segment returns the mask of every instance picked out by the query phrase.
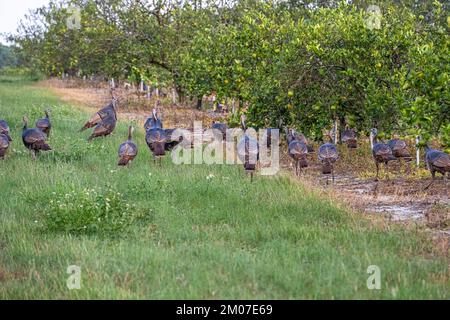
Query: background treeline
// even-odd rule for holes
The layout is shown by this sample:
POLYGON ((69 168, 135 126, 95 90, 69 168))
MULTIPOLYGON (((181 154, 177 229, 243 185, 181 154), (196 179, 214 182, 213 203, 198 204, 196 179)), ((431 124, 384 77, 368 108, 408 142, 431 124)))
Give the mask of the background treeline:
POLYGON ((8 46, 6 46, 0 43, 0 69, 2 69, 8 67, 15 67, 19 65, 20 63, 19 59, 17 57, 13 52, 12 48, 8 46))
MULTIPOLYGON (((270 1, 248 0, 239 1, 213 0, 182 1, 178 0, 71 0, 67 1, 51 1, 48 5, 29 14, 22 22, 16 34, 9 37, 26 58, 27 64, 50 76, 65 74, 82 77, 93 75, 138 83, 142 80, 154 87, 174 87, 181 101, 187 98, 196 100, 213 93, 217 94, 218 100, 234 106, 235 110, 246 108, 248 124, 256 127, 277 126, 280 118, 285 125, 293 125, 314 137, 322 137, 321 131, 336 119, 361 131, 376 127, 383 132, 439 137, 445 145, 450 146, 449 47, 450 18, 444 1, 376 1, 381 10, 380 28, 369 28, 368 22, 380 17, 368 14, 369 1, 270 1), (67 19, 75 13, 72 7, 80 8, 80 28, 68 28, 67 19)), ((236 122, 239 116, 233 115, 229 121, 236 122)))

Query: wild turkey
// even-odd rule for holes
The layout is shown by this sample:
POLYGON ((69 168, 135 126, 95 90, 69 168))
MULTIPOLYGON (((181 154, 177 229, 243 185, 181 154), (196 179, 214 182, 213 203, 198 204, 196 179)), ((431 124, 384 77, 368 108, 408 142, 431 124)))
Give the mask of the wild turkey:
POLYGON ((331 172, 332 178, 333 183, 335 179, 334 176, 334 163, 338 160, 339 156, 338 151, 336 147, 333 143, 326 143, 322 145, 321 145, 318 150, 318 159, 322 164, 322 173, 325 174, 330 174, 331 172))
POLYGON ((176 129, 164 129, 166 136, 165 150, 168 151, 172 150, 174 147, 183 141, 183 137, 174 135, 174 133, 176 129))
POLYGON ((289 143, 288 150, 289 154, 292 159, 294 160, 295 164, 295 174, 298 176, 301 171, 301 168, 308 167, 307 158, 308 151, 307 146, 305 143, 298 140, 293 140, 289 143))
POLYGON ((389 145, 392 151, 394 157, 399 161, 400 165, 402 164, 402 160, 405 160, 406 172, 409 172, 409 165, 406 163, 412 161, 412 157, 409 152, 407 144, 404 140, 396 139, 392 139, 388 141, 388 145, 389 145))
POLYGON ((49 138, 52 125, 51 127, 51 122, 49 116, 49 111, 48 109, 44 111, 45 113, 45 118, 39 119, 36 122, 36 127, 45 133, 49 138))
POLYGON ((313 146, 303 134, 299 132, 297 132, 293 129, 287 129, 286 127, 285 132, 286 130, 286 136, 287 144, 289 145, 292 141, 297 140, 303 143, 307 146, 308 152, 314 152, 314 150, 313 146))
POLYGON ((146 137, 146 142, 149 148, 153 155, 155 162, 157 157, 158 159, 159 157, 160 164, 161 166, 161 157, 165 155, 165 146, 167 139, 166 132, 163 128, 154 127, 147 130, 146 137))
POLYGON ((144 125, 144 129, 147 131, 152 128, 161 128, 162 130, 163 126, 162 121, 158 118, 157 111, 157 110, 155 107, 152 112, 152 116, 147 119, 144 125))
POLYGON ((293 135, 295 139, 296 140, 297 140, 306 144, 308 151, 308 153, 314 152, 314 150, 313 146, 310 142, 305 136, 303 133, 297 132, 294 129, 293 131, 293 135))
POLYGON ((393 139, 388 141, 388 144, 392 151, 394 157, 398 159, 403 159, 406 161, 410 161, 413 159, 412 158, 408 150, 408 146, 404 140, 394 139, 393 139))
POLYGON ((357 148, 357 137, 356 132, 352 129, 344 129, 341 135, 341 141, 346 144, 348 148, 352 149, 357 148))
POLYGON ((90 142, 95 138, 100 137, 104 137, 109 135, 113 132, 115 128, 117 123, 117 119, 113 116, 111 116, 104 119, 99 123, 97 124, 92 133, 88 138, 88 142, 90 142))
POLYGON ((0 134, 2 134, 6 136, 10 142, 12 139, 10 135, 10 130, 8 124, 5 120, 0 120, 0 134))
POLYGON ((10 136, 9 138, 6 134, 0 133, 0 159, 4 159, 6 153, 10 145, 10 136))
POLYGON ((105 119, 109 118, 113 117, 111 118, 117 119, 117 115, 116 111, 118 103, 117 99, 113 97, 111 103, 106 106, 97 112, 87 121, 83 127, 79 130, 80 132, 92 127, 96 126, 105 119))
POLYGON ((241 115, 241 124, 244 131, 244 136, 239 140, 237 147, 237 151, 239 159, 243 163, 245 171, 250 173, 251 177, 251 181, 253 181, 253 174, 256 169, 256 165, 259 158, 259 148, 258 141, 247 133, 245 131, 247 128, 245 123, 246 117, 245 115, 241 115))
POLYGON ((431 149, 427 144, 425 148, 426 152, 426 156, 425 158, 427 166, 430 171, 432 175, 432 180, 428 186, 425 189, 429 188, 433 183, 435 179, 435 173, 437 172, 441 173, 444 177, 445 185, 447 188, 447 180, 446 173, 449 173, 450 177, 450 156, 444 152, 437 150, 431 149))
POLYGON ((389 179, 388 162, 396 159, 393 154, 391 149, 388 144, 382 143, 377 143, 377 137, 378 131, 375 127, 371 129, 370 137, 371 147, 376 166, 376 176, 375 181, 378 181, 379 171, 379 163, 385 163, 387 175, 387 179, 389 179))
POLYGON ((52 149, 46 142, 47 136, 40 129, 34 128, 27 128, 28 124, 28 118, 23 116, 24 128, 23 126, 22 139, 24 144, 26 148, 28 148, 31 152, 33 160, 37 159, 36 158, 36 154, 40 151, 47 151, 52 149))
POLYGON ((293 133, 293 130, 288 128, 285 128, 285 133, 287 144, 288 145, 293 141, 295 140, 295 137, 293 133))
POLYGON ((221 133, 223 141, 224 140, 226 139, 226 132, 228 128, 227 124, 223 123, 216 122, 214 121, 211 127, 213 130, 217 130, 221 133))
POLYGON ((118 155, 119 153, 119 160, 118 165, 121 166, 125 166, 137 156, 138 150, 137 146, 132 140, 132 133, 135 129, 131 126, 129 126, 128 131, 128 140, 121 144, 119 148, 118 155))

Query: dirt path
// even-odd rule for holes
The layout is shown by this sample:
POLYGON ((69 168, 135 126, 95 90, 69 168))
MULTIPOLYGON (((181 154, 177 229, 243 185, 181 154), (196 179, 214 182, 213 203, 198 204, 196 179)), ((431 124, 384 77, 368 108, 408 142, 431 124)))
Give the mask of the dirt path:
MULTIPOLYGON (((412 171, 405 175, 405 166, 395 163, 391 166, 389 182, 383 175, 379 182, 374 181, 375 167, 370 154, 370 148, 367 141, 363 141, 357 150, 349 150, 343 146, 339 146, 341 156, 337 164, 335 182, 331 183, 330 177, 322 175, 315 153, 309 155, 309 166, 300 177, 295 177, 303 182, 326 192, 338 201, 342 201, 359 211, 373 214, 382 215, 392 221, 422 223, 436 230, 437 234, 450 237, 450 191, 445 188, 443 180, 439 178, 429 190, 423 190, 430 180, 430 174, 424 169, 417 169, 411 164, 412 171)), ((110 99, 109 89, 105 88, 89 88, 71 87, 60 80, 46 80, 38 84, 48 88, 66 102, 71 103, 86 109, 90 112, 95 112, 100 107, 108 103, 110 99)), ((194 120, 202 121, 204 127, 209 127, 212 121, 223 116, 210 111, 202 111, 172 105, 170 102, 165 101, 160 109, 160 114, 165 123, 165 127, 184 128, 192 128, 194 120)), ((138 98, 123 91, 118 93, 122 102, 119 111, 119 121, 136 121, 141 128, 145 120, 151 112, 154 102, 145 98, 138 98)), ((285 152, 287 146, 283 145, 279 148, 283 152, 280 159, 282 169, 293 172, 290 159, 285 152)))

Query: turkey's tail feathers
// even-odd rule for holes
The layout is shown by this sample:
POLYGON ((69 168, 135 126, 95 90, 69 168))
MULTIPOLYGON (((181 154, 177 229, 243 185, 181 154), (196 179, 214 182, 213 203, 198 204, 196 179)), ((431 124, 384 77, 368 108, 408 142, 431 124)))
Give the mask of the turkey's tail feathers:
POLYGON ((126 166, 128 164, 129 160, 127 157, 122 157, 119 159, 118 166, 126 166))

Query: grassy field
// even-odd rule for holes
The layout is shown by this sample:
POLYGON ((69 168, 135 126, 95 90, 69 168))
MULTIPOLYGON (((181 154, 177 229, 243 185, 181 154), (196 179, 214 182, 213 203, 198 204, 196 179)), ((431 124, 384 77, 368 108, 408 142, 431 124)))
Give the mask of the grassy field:
POLYGON ((112 136, 87 144, 87 133, 76 132, 90 114, 63 103, 46 89, 36 87, 30 82, 0 78, 0 118, 6 119, 10 124, 14 141, 7 158, 0 162, 0 299, 45 299, 160 299, 265 299, 375 299, 450 298, 449 258, 433 254, 432 243, 424 233, 393 225, 375 224, 357 214, 340 209, 329 200, 323 199, 286 175, 259 177, 252 184, 239 166, 173 165, 167 156, 162 167, 153 164, 141 129, 135 134, 140 153, 131 167, 122 170, 116 167, 118 145, 126 139, 127 123, 120 123, 112 136), (42 116, 42 111, 48 105, 52 105, 54 130, 49 142, 55 151, 41 154, 34 163, 21 141, 22 115, 27 114, 32 122, 42 116), (69 290, 66 285, 68 265, 81 266, 81 290, 69 290), (381 290, 367 289, 368 265, 377 265, 381 271, 381 290))

